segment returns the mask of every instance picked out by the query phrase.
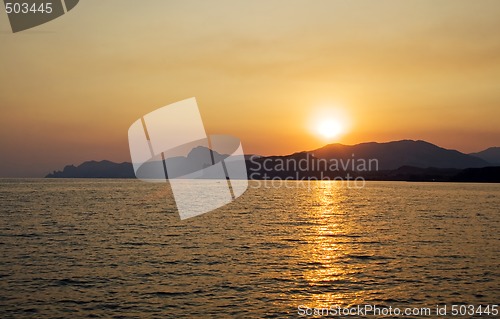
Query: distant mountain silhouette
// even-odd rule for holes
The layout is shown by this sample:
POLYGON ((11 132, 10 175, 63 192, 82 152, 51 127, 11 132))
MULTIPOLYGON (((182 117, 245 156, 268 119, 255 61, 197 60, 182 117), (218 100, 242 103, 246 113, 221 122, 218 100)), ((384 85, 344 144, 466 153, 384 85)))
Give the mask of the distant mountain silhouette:
MULTIPOLYGON (((198 146, 190 150, 191 151, 185 156, 176 156, 165 159, 165 163, 168 170, 168 177, 175 178, 183 176, 200 171, 207 167, 219 162, 229 155, 222 155, 215 151, 211 151, 208 147, 198 146)), ((166 175, 163 168, 163 164, 155 165, 155 162, 148 162, 141 166, 137 172, 139 177, 149 179, 162 178, 166 175), (158 172, 158 167, 161 167, 160 172, 158 172)), ((198 178, 210 178, 210 175, 202 175, 198 178)))
POLYGON ((451 178, 450 181, 455 182, 470 182, 493 183, 500 183, 500 166, 495 167, 471 168, 465 169, 456 175, 451 178))
MULTIPOLYGON (((315 178, 319 179, 328 178, 333 179, 337 177, 346 178, 362 177, 367 180, 435 181, 459 181, 500 182, 498 168, 493 167, 482 169, 493 164, 476 156, 442 148, 424 141, 404 140, 386 143, 365 143, 354 145, 331 144, 312 151, 305 151, 283 156, 267 156, 245 155, 249 179, 270 179, 274 178, 303 179, 315 178), (377 166, 363 169, 350 165, 343 166, 343 163, 353 163, 353 159, 368 161, 372 159, 376 160, 377 166), (341 163, 334 169, 319 165, 322 160, 323 164, 332 162, 341 163), (299 167, 290 164, 301 164, 299 167)), ((47 175, 46 178, 135 178, 132 163, 115 163, 108 161, 89 161, 77 166, 67 166, 61 171, 57 171, 47 175)), ((191 150, 187 156, 179 156, 166 159, 166 164, 172 174, 171 178, 185 175, 212 165, 212 156, 214 161, 218 162, 228 156, 213 152, 205 147, 196 147, 191 150)), ((495 155, 497 148, 492 148, 476 154, 487 156, 495 155)), ((157 175, 145 178, 158 178, 157 175)), ((144 170, 148 170, 147 163, 144 170)))
POLYGON ((391 170, 396 169, 402 166, 409 166, 425 168, 429 167, 442 168, 465 168, 484 167, 492 164, 483 159, 456 151, 445 149, 424 141, 418 140, 403 140, 394 142, 380 143, 373 142, 354 145, 331 144, 310 152, 308 152, 318 158, 333 159, 333 158, 346 160, 353 157, 367 159, 378 159, 380 170, 391 170))
POLYGON ((468 154, 482 159, 488 162, 496 165, 500 165, 500 147, 492 147, 487 149, 480 152, 474 153, 468 154))
POLYGON ((462 171, 461 169, 447 168, 423 168, 408 166, 403 166, 395 170, 385 171, 376 172, 376 173, 367 174, 366 179, 369 180, 379 180, 402 181, 438 181, 443 182, 448 181, 462 171))
POLYGON ((70 165, 64 167, 63 171, 55 171, 47 175, 46 178, 133 178, 135 177, 132 164, 127 162, 119 163, 104 160, 102 161, 87 161, 78 166, 70 165))
MULTIPOLYGON (((104 160, 102 161, 87 161, 78 166, 70 165, 64 167, 63 171, 55 171, 47 175, 46 178, 136 178, 132 164, 127 162, 119 163, 104 160)), ((199 146, 194 148, 188 153, 186 157, 182 156, 171 157, 166 159, 166 164, 171 170, 172 178, 181 176, 195 172, 211 165, 213 160, 216 164, 228 156, 220 154, 205 147, 199 146)), ((148 178, 161 178, 157 174, 156 166, 157 162, 150 162, 144 164, 141 168, 143 177, 148 178)))

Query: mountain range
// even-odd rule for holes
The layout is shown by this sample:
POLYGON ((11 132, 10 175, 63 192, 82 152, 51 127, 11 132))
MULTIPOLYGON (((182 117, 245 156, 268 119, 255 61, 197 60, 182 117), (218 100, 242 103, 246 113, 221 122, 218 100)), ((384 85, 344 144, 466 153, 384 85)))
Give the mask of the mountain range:
MULTIPOLYGON (((372 142, 353 145, 331 144, 315 150, 299 152, 283 156, 269 156, 245 155, 249 179, 267 179, 275 177, 296 179, 314 177, 324 177, 332 178, 348 175, 353 177, 362 175, 365 179, 380 180, 483 181, 496 181, 500 170, 500 147, 493 147, 477 153, 467 154, 454 150, 449 150, 421 140, 403 140, 383 143, 372 142), (283 165, 283 163, 303 163, 300 169, 292 165, 283 165), (365 164, 370 160, 374 162, 369 167, 365 164), (332 170, 331 162, 338 164, 332 170), (364 168, 358 165, 364 161, 364 168), (499 166, 494 168, 482 169, 494 166, 499 166), (318 163, 324 164, 318 168, 318 163), (492 180, 491 174, 495 175, 492 180)), ((78 166, 68 165, 61 171, 55 171, 45 177, 50 178, 135 178, 132 164, 127 162, 115 163, 105 160, 100 162, 94 161, 88 161, 78 166)), ((178 157, 166 159, 167 165, 174 165, 182 171, 188 171, 192 163, 206 167, 208 163, 200 162, 200 154, 204 154, 204 159, 209 149, 195 148, 185 157, 178 157)), ((227 156, 212 152, 217 162, 227 156)))
MULTIPOLYGON (((378 161, 380 170, 387 170, 396 169, 402 166, 411 166, 425 168, 431 167, 440 168, 468 168, 489 166, 493 163, 482 158, 483 152, 477 153, 474 155, 462 153, 458 151, 445 149, 424 141, 403 140, 394 142, 380 143, 373 142, 354 145, 330 144, 319 149, 308 152, 317 158, 330 159, 342 159, 346 160, 353 157, 360 159, 377 159, 378 161)), ((486 155, 490 155, 489 151, 486 155)))
POLYGON ((492 147, 483 151, 469 154, 469 155, 480 158, 492 164, 500 166, 500 147, 492 147))

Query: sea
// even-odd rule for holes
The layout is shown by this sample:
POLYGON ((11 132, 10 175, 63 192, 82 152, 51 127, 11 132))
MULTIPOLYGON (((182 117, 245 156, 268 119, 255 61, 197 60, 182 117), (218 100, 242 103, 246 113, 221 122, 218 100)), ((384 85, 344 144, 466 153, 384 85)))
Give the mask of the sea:
POLYGON ((331 181, 278 184, 253 180, 244 194, 226 206, 193 218, 180 220, 168 183, 154 184, 128 179, 0 179, 0 318, 315 318, 332 317, 373 318, 377 317, 398 318, 497 318, 500 292, 500 184, 381 182, 366 182, 362 187, 331 181))

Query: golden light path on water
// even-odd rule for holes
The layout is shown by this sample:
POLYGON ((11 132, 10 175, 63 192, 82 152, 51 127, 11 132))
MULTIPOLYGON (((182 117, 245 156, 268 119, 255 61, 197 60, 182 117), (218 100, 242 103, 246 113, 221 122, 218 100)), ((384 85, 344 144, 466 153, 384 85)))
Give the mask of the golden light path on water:
MULTIPOLYGON (((339 260, 345 255, 351 254, 350 248, 339 241, 340 236, 350 236, 352 225, 349 224, 346 217, 349 213, 345 209, 342 203, 347 200, 348 195, 345 189, 340 182, 322 181, 320 185, 311 190, 311 198, 315 201, 309 210, 310 218, 319 222, 314 226, 312 231, 315 235, 310 244, 303 252, 303 257, 305 260, 309 259, 309 263, 316 264, 316 268, 305 272, 303 277, 312 285, 329 285, 333 288, 337 285, 343 285, 348 282, 350 277, 356 274, 356 270, 351 269, 339 260)), ((343 306, 347 299, 354 304, 363 302, 362 293, 346 293, 332 291, 334 292, 322 292, 314 293, 310 298, 314 301, 307 306, 318 308, 328 308, 332 306, 343 306)))

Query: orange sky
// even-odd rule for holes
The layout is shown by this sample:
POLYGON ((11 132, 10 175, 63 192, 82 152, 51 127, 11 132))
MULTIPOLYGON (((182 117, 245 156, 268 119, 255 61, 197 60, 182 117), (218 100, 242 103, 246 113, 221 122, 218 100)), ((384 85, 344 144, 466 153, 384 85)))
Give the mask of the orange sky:
POLYGON ((423 139, 444 147, 469 152, 500 145, 500 18, 500 1, 427 0, 389 1, 305 1, 177 1, 149 0, 145 3, 129 0, 85 0, 63 17, 33 29, 12 35, 5 13, 0 13, 0 109, 0 176, 40 176, 69 164, 79 164, 86 160, 130 161, 126 130, 137 118, 161 106, 191 97, 196 97, 208 132, 230 134, 241 138, 246 153, 284 154, 317 148, 329 142, 353 143, 407 139, 423 139), (324 109, 342 113, 342 121, 348 128, 341 137, 327 141, 311 131, 315 120, 324 109))

